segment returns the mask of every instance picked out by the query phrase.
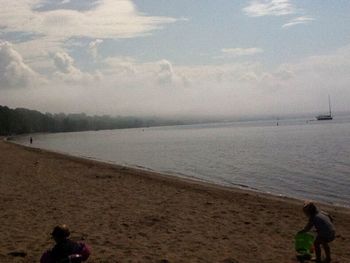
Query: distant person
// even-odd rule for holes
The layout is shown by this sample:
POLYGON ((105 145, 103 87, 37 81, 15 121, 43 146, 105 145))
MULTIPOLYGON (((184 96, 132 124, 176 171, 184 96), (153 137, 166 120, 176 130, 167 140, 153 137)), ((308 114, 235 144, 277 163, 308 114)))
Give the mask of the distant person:
POLYGON ((323 212, 318 210, 314 203, 309 202, 304 204, 303 210, 304 214, 308 217, 309 221, 303 230, 299 231, 299 233, 304 233, 310 231, 314 226, 318 234, 317 235, 314 243, 316 258, 316 262, 321 263, 321 244, 325 252, 326 258, 324 263, 328 263, 331 262, 331 253, 329 245, 330 241, 331 243, 335 238, 335 228, 333 224, 332 219, 329 215, 323 212))
POLYGON ((30 144, 34 143, 33 142, 33 138, 31 136, 30 138, 30 144))
POLYGON ((70 231, 66 225, 62 225, 60 226, 56 226, 51 234, 56 244, 52 249, 45 252, 40 259, 40 263, 79 263, 87 260, 90 255, 90 250, 88 246, 83 243, 73 241, 69 239, 70 231))

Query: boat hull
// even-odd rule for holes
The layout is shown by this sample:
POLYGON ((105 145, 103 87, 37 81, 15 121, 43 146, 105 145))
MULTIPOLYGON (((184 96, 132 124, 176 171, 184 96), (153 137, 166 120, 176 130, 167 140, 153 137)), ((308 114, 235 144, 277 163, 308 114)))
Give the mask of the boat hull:
POLYGON ((334 117, 327 115, 323 115, 325 116, 317 116, 316 119, 320 121, 323 120, 332 120, 333 118, 334 117))

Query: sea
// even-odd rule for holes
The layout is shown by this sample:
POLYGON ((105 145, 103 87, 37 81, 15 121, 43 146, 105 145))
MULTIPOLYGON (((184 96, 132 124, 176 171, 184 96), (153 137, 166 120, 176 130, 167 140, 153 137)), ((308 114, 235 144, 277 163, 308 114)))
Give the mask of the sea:
MULTIPOLYGON (((242 188, 284 196, 346 206, 350 206, 350 117, 343 117, 328 121, 316 121, 304 119, 215 123, 174 126, 111 130, 48 134, 34 134, 32 147, 36 147, 76 156, 142 169, 160 172, 169 176, 178 176, 225 186, 242 188)), ((16 141, 29 146, 29 136, 19 136, 16 141)))

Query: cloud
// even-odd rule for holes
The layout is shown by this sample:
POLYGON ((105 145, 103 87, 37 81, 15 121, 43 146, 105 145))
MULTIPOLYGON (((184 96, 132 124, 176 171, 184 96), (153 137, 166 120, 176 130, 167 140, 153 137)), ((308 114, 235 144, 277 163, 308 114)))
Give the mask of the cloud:
MULTIPOLYGON (((104 39, 111 39, 132 38, 150 35, 153 31, 161 29, 168 24, 184 20, 170 17, 160 16, 152 16, 138 11, 132 0, 95 0, 92 5, 91 1, 86 1, 84 9, 74 9, 70 1, 62 1, 56 5, 54 10, 48 1, 38 0, 29 0, 15 1, 0 0, 0 28, 3 33, 13 33, 20 32, 31 35, 31 39, 24 39, 15 44, 17 50, 20 51, 24 58, 33 62, 33 68, 38 60, 48 60, 51 53, 61 52, 66 50, 66 43, 73 39, 98 39, 94 46, 87 50, 93 56, 97 55, 97 49, 100 41, 104 39)), ((40 62, 38 68, 42 69, 44 62, 40 62)))
POLYGON ((164 59, 158 61, 144 62, 137 61, 137 60, 130 57, 109 57, 103 60, 103 65, 102 72, 107 79, 109 75, 114 77, 121 86, 144 86, 147 82, 147 85, 151 85, 163 87, 166 86, 172 86, 179 81, 178 77, 174 71, 172 63, 168 60, 164 59))
POLYGON ((64 52, 58 52, 54 54, 53 59, 54 64, 57 70, 54 74, 54 77, 59 80, 66 82, 75 83, 83 85, 83 84, 91 81, 92 82, 99 80, 101 76, 98 72, 93 74, 89 73, 83 72, 81 70, 74 66, 74 59, 68 54, 64 52))
POLYGON ((262 64, 254 62, 233 63, 214 65, 193 65, 189 66, 173 65, 170 61, 166 60, 144 63, 131 58, 109 58, 109 71, 104 71, 104 78, 108 79, 115 91, 109 89, 110 95, 116 92, 121 100, 119 109, 126 112, 131 111, 136 114, 171 114, 216 115, 263 114, 281 114, 297 112, 315 112, 323 109, 323 102, 327 94, 331 94, 338 109, 350 110, 347 103, 350 96, 350 92, 348 88, 350 81, 350 46, 327 54, 302 58, 299 62, 283 64, 273 69, 267 69, 262 64), (164 85, 172 87, 164 90, 164 85))
POLYGON ((133 58, 131 57, 108 57, 103 60, 102 66, 102 70, 105 74, 110 75, 108 74, 113 74, 133 76, 137 74, 138 73, 136 68, 139 63, 133 58))
POLYGON ((73 58, 66 53, 62 52, 57 52, 54 56, 54 63, 56 67, 60 72, 68 74, 69 74, 79 70, 73 66, 74 61, 73 58))
POLYGON ((162 84, 163 84, 167 85, 172 84, 174 77, 174 73, 172 64, 167 60, 162 60, 158 62, 159 67, 158 76, 158 81, 162 84))
POLYGON ((310 22, 315 20, 315 19, 309 16, 300 16, 295 18, 294 18, 289 21, 282 26, 284 28, 286 28, 291 27, 297 25, 310 23, 310 22))
POLYGON ((255 48, 225 48, 221 50, 223 54, 224 53, 227 56, 237 57, 242 56, 250 56, 258 54, 263 52, 263 49, 254 47, 255 48))
MULTIPOLYGON (((274 16, 283 16, 297 14, 303 12, 303 9, 298 9, 292 4, 290 0, 255 0, 250 2, 248 6, 246 6, 243 10, 245 14, 251 17, 274 16)), ((299 16, 290 20, 281 27, 286 28, 297 25, 310 23, 310 22, 316 20, 310 16, 299 16)))
POLYGON ((97 39, 89 43, 88 48, 88 53, 93 57, 91 58, 96 59, 98 54, 98 48, 103 42, 103 40, 99 39, 97 39))
POLYGON ((294 5, 288 0, 255 0, 250 2, 248 6, 246 6, 243 10, 246 14, 246 15, 254 17, 269 16, 282 16, 286 15, 295 14, 296 13, 296 9, 294 5))
MULTIPOLYGON (((133 115, 145 115, 168 116, 178 115, 185 116, 197 115, 228 116, 275 114, 281 115, 286 113, 322 111, 328 94, 332 96, 335 110, 350 110, 348 102, 350 98, 350 45, 343 48, 329 53, 316 56, 304 57, 297 62, 284 64, 273 68, 268 68, 257 62, 237 62, 222 64, 198 65, 177 65, 166 59, 144 62, 131 57, 118 57, 100 58, 101 72, 85 72, 78 68, 73 57, 66 52, 57 52, 51 56, 54 72, 47 77, 47 82, 36 89, 0 89, 0 104, 16 107, 20 106, 53 112, 86 112, 90 114, 133 115)), ((11 61, 21 61, 20 56, 17 51, 17 59, 12 58, 11 61)), ((0 62, 6 64, 3 54, 0 62)))
POLYGON ((91 9, 82 11, 70 9, 39 10, 35 8, 43 2, 36 0, 12 1, 0 0, 1 9, 0 10, 0 27, 4 27, 5 32, 28 32, 40 35, 48 36, 54 39, 63 41, 73 37, 106 38, 128 38, 142 36, 147 34, 156 29, 162 28, 163 25, 177 21, 175 18, 154 16, 148 16, 139 12, 131 0, 99 0, 91 9))
POLYGON ((9 88, 22 88, 27 87, 33 84, 40 79, 37 73, 32 70, 29 66, 25 64, 21 55, 14 49, 12 44, 8 42, 0 42, 0 89, 9 88))

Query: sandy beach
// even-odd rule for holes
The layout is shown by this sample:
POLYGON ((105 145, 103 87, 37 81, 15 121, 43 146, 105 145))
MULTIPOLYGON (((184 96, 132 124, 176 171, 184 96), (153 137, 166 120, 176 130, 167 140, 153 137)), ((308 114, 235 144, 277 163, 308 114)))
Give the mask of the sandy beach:
MULTIPOLYGON (((65 223, 72 229, 72 238, 78 240, 82 239, 92 247, 92 255, 88 262, 215 262, 230 263, 260 262, 283 263, 294 262, 293 235, 304 226, 306 220, 301 211, 303 201, 272 196, 265 194, 216 186, 139 170, 92 161, 25 147, 0 140, 0 262, 38 262, 43 251, 51 247, 53 243, 49 234, 55 225, 65 223), (14 257, 11 252, 23 252, 24 257, 14 257)), ((344 263, 350 262, 350 209, 320 204, 322 209, 330 213, 334 218, 338 236, 331 246, 333 253, 333 262, 344 263)))

